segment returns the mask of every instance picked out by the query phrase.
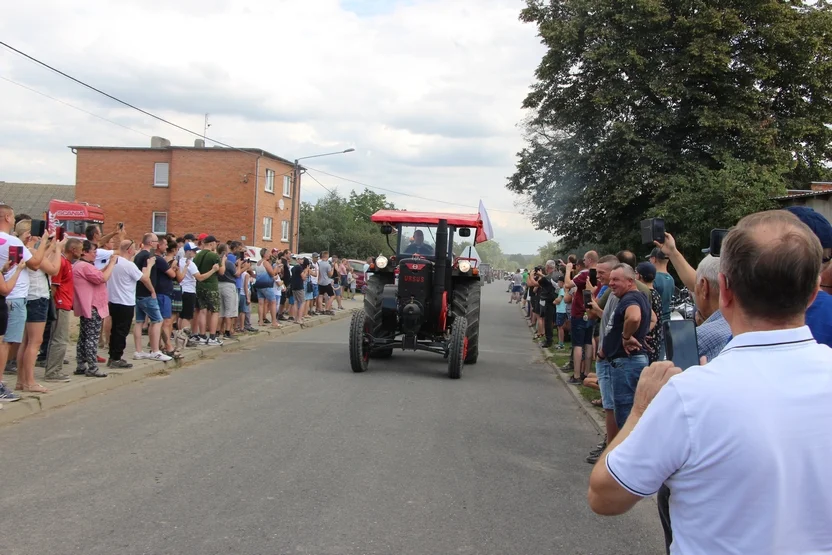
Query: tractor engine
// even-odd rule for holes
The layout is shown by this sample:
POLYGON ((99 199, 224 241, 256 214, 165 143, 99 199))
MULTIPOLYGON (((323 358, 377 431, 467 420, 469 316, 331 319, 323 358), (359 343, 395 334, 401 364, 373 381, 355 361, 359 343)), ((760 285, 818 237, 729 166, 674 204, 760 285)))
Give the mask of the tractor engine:
POLYGON ((407 335, 413 335, 417 334, 425 322, 430 311, 429 305, 431 300, 434 263, 428 260, 420 259, 405 259, 399 263, 398 291, 397 295, 401 329, 407 335))

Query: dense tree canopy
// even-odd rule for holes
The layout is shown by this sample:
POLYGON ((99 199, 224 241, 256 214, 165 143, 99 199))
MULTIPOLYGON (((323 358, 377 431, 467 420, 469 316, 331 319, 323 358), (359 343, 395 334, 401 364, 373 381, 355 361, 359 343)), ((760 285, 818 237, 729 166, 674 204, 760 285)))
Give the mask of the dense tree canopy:
POLYGON ((509 179, 508 188, 527 197, 533 207, 533 223, 562 237, 565 248, 592 242, 637 247, 639 219, 661 215, 683 245, 704 245, 711 228, 728 226, 747 213, 770 207, 769 197, 790 188, 806 188, 810 180, 829 180, 832 152, 832 11, 827 1, 768 0, 528 0, 520 19, 537 25, 547 51, 536 72, 536 80, 523 105, 532 113, 525 123, 527 146, 520 152, 515 174, 509 179))
POLYGON ((369 256, 375 256, 388 249, 385 240, 385 236, 381 234, 378 225, 369 221, 372 214, 378 210, 396 208, 382 195, 366 189, 362 193, 350 192, 349 199, 339 195, 336 190, 319 199, 314 205, 306 202, 301 203, 299 222, 300 252, 320 252, 327 249, 331 254, 345 257, 363 259, 369 256))

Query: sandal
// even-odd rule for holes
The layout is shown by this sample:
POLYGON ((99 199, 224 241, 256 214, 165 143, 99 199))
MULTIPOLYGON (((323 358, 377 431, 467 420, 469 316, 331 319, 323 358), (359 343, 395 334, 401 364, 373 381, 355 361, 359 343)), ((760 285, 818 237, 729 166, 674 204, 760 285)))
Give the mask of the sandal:
POLYGON ((41 393, 43 394, 48 393, 48 389, 37 383, 32 384, 34 385, 24 386, 19 386, 21 385, 16 386, 15 390, 24 392, 29 393, 41 393))
POLYGON ((591 402, 592 405, 596 407, 602 407, 603 405, 602 400, 600 399, 593 399, 591 402))

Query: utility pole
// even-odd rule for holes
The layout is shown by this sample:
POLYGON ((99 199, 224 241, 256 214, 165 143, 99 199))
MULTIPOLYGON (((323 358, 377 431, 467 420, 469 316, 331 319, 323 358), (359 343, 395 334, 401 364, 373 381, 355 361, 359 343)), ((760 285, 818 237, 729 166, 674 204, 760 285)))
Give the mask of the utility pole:
POLYGON ((206 137, 207 133, 207 129, 212 125, 208 123, 209 118, 209 114, 207 112, 204 117, 204 121, 203 140, 205 140, 206 141, 206 145, 204 146, 207 146, 207 138, 206 137))

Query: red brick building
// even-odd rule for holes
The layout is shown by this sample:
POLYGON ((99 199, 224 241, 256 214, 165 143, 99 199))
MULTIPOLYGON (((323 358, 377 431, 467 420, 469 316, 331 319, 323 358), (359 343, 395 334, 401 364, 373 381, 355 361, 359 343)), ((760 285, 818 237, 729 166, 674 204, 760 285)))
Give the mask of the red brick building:
POLYGON ((169 141, 153 136, 150 147, 70 146, 76 156, 76 200, 100 205, 104 212, 107 232, 118 222, 123 222, 131 238, 139 238, 145 232, 185 234, 189 232, 214 234, 220 241, 239 240, 248 245, 297 250, 300 180, 292 162, 260 149, 205 148, 198 139, 193 147, 171 146, 169 141))

